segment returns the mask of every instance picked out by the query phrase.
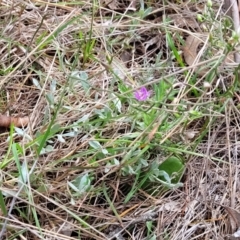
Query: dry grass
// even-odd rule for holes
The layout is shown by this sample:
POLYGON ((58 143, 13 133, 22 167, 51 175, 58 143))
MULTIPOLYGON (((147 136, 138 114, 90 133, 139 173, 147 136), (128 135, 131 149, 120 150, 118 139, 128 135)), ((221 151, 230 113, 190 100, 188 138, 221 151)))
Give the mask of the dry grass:
POLYGON ((13 116, 30 116, 30 125, 26 128, 1 129, 0 140, 1 172, 0 217, 0 239, 119 239, 187 239, 223 239, 240 227, 229 218, 224 206, 229 206, 237 210, 239 206, 239 136, 239 85, 234 63, 225 65, 224 56, 235 39, 230 39, 231 23, 220 10, 222 5, 214 0, 213 8, 207 9, 205 1, 198 3, 181 2, 167 5, 157 2, 146 2, 142 10, 139 1, 106 1, 90 2, 53 1, 48 3, 40 0, 28 1, 6 1, 1 1, 0 16, 0 58, 1 91, 0 104, 1 113, 13 116), (155 174, 154 166, 173 155, 183 159, 186 168, 181 181, 184 185, 167 190, 158 183, 152 185, 156 192, 144 189, 142 179, 155 174), (186 66, 181 56, 186 37, 199 31, 196 15, 206 11, 205 25, 211 36, 206 40, 198 62, 193 66, 186 66), (138 87, 144 85, 153 92, 149 101, 138 103, 132 94, 138 87), (164 13, 168 15, 177 14, 191 19, 189 25, 171 19, 164 19, 164 13), (199 66, 204 66, 204 74, 195 74, 199 66))

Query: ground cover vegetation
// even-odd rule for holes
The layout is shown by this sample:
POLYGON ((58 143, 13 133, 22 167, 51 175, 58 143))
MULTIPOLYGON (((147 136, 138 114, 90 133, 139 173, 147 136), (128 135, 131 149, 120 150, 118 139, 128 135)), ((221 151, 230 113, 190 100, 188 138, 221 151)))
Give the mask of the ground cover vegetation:
POLYGON ((0 10, 0 89, 1 128, 0 139, 0 239, 46 239, 50 240, 91 239, 144 239, 148 240, 187 239, 237 239, 237 230, 240 226, 238 209, 240 204, 239 185, 239 132, 240 106, 238 54, 240 36, 236 28, 236 15, 237 5, 227 5, 221 1, 119 1, 111 0, 80 1, 2 0, 0 10))

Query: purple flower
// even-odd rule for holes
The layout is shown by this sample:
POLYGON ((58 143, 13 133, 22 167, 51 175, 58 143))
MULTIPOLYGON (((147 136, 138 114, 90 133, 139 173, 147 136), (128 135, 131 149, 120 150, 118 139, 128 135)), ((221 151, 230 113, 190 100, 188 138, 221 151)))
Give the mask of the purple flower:
POLYGON ((147 87, 141 87, 141 88, 135 91, 134 93, 134 97, 139 101, 144 101, 148 99, 151 94, 152 93, 145 88, 147 87))

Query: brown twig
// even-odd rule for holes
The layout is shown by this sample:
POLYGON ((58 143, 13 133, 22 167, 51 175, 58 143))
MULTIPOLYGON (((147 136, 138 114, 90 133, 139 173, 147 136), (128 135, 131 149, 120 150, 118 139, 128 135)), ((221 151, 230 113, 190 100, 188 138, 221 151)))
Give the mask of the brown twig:
POLYGON ((12 124, 17 127, 23 127, 27 125, 28 125, 29 121, 29 117, 12 117, 0 114, 0 127, 10 127, 11 125, 12 124))
MULTIPOLYGON (((231 15, 233 22, 234 28, 234 32, 235 30, 236 34, 239 34, 240 26, 239 13, 238 8, 238 4, 236 0, 228 0, 230 1, 225 0, 225 2, 232 4, 228 7, 231 8, 231 15)), ((239 53, 235 53, 234 55, 234 59, 236 63, 240 63, 240 55, 239 53)))

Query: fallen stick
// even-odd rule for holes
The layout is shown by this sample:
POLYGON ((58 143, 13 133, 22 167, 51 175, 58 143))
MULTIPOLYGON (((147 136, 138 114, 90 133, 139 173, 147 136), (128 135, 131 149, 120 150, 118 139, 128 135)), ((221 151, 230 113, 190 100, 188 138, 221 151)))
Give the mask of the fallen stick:
POLYGON ((0 114, 0 127, 10 127, 11 125, 12 124, 17 127, 23 127, 27 125, 28 125, 29 121, 29 117, 12 117, 0 114))

